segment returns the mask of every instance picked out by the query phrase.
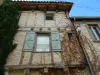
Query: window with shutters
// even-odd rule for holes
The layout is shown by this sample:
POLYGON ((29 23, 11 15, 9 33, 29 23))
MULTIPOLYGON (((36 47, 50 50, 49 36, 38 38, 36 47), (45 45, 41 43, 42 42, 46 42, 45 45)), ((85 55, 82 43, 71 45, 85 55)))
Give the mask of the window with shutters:
POLYGON ((89 29, 91 36, 93 39, 94 40, 100 40, 100 30, 98 26, 99 25, 93 24, 88 24, 89 29))
POLYGON ((32 32, 28 32, 27 31, 26 36, 24 43, 23 51, 29 51, 40 52, 44 52, 57 51, 61 51, 61 43, 60 39, 59 34, 58 32, 44 33, 38 33, 32 32))

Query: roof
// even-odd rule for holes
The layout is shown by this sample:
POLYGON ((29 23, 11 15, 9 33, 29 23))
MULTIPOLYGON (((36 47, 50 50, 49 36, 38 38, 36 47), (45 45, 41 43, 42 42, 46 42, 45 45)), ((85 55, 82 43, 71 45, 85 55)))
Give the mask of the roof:
POLYGON ((73 17, 70 17, 70 20, 73 21, 100 21, 100 16, 77 16, 73 17))
POLYGON ((73 3, 71 2, 55 1, 13 1, 18 4, 19 4, 22 10, 35 10, 48 11, 57 11, 55 10, 61 11, 65 11, 69 12, 71 10, 73 3))

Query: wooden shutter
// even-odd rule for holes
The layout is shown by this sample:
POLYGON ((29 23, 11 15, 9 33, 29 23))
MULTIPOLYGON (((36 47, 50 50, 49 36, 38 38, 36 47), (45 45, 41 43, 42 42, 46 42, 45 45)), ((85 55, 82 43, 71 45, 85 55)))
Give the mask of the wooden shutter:
POLYGON ((24 44, 24 46, 23 50, 26 51, 32 51, 34 47, 35 37, 35 32, 27 32, 24 44))
POLYGON ((58 32, 51 32, 52 44, 52 50, 55 51, 61 51, 61 44, 59 34, 58 32))

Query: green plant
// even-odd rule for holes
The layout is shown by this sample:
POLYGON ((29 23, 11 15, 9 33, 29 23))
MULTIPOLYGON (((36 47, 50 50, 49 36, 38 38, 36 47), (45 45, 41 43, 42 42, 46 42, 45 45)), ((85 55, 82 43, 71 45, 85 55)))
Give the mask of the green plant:
POLYGON ((9 53, 13 51, 16 46, 16 44, 13 44, 13 40, 18 28, 19 28, 18 23, 19 16, 20 12, 19 14, 19 9, 20 9, 18 5, 11 1, 5 0, 4 2, 0 7, 0 75, 4 75, 4 66, 6 62, 7 57, 9 54, 9 53))

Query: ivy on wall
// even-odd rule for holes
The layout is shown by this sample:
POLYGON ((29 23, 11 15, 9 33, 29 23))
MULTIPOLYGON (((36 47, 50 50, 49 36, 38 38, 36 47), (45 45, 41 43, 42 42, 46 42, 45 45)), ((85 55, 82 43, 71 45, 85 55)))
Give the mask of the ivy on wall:
POLYGON ((4 75, 4 66, 6 62, 6 60, 10 52, 12 52, 16 46, 16 44, 13 44, 14 37, 16 33, 18 28, 19 28, 18 24, 19 16, 20 16, 19 9, 20 9, 18 5, 13 2, 6 0, 4 2, 0 7, 0 75, 4 75))

